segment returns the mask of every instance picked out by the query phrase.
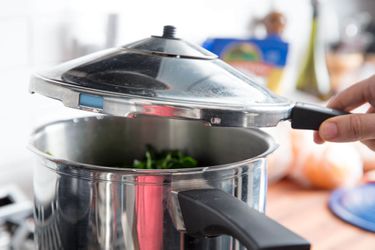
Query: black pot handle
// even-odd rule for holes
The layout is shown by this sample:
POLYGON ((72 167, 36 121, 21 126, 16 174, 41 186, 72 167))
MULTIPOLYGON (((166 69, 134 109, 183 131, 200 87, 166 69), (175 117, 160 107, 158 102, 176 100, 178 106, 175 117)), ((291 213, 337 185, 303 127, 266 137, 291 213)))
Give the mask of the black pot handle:
POLYGON ((303 103, 298 103, 298 101, 292 109, 291 114, 291 124, 292 128, 299 129, 319 130, 320 125, 326 120, 336 116, 350 114, 347 112, 341 111, 315 105, 303 103))
POLYGON ((310 244, 306 240, 259 212, 251 208, 244 202, 221 190, 215 189, 199 189, 195 190, 183 191, 178 193, 178 198, 186 230, 189 235, 197 237, 207 237, 225 234, 229 235, 237 239, 249 250, 306 250, 310 249, 310 244))

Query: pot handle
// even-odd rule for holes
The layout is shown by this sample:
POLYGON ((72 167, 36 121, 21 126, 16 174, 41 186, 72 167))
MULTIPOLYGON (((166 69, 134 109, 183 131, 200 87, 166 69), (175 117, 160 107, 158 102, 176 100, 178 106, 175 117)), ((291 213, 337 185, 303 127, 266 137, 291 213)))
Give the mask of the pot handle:
POLYGON ((306 250, 310 249, 310 245, 307 241, 263 214, 251 208, 244 202, 221 190, 215 189, 198 189, 194 190, 182 191, 178 193, 178 198, 186 230, 189 235, 196 237, 207 237, 225 234, 229 235, 237 239, 249 250, 306 250))
POLYGON ((319 130, 320 125, 326 120, 333 117, 341 115, 346 115, 351 113, 328 108, 315 105, 311 104, 297 102, 291 111, 291 124, 292 128, 299 129, 319 130))

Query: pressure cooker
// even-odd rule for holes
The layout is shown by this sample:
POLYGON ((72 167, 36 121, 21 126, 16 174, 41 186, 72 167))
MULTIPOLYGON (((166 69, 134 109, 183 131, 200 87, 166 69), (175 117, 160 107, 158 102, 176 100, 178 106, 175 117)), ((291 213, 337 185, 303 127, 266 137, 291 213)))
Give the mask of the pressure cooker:
POLYGON ((31 137, 30 149, 35 153, 36 166, 34 176, 34 215, 36 222, 35 237, 38 249, 116 249, 143 250, 180 249, 310 249, 310 244, 306 240, 264 215, 267 185, 266 157, 276 149, 276 144, 270 136, 257 128, 275 126, 282 120, 291 120, 293 128, 316 129, 327 118, 345 113, 338 111, 295 102, 273 94, 250 77, 229 66, 207 50, 176 37, 174 26, 165 26, 162 36, 154 36, 120 47, 102 51, 64 63, 53 68, 33 75, 30 82, 30 91, 61 101, 67 107, 91 111, 98 114, 93 116, 53 122, 36 129, 31 137), (148 144, 160 150, 182 150, 200 161, 200 166, 195 168, 148 170, 130 168, 132 161, 142 156, 148 144))

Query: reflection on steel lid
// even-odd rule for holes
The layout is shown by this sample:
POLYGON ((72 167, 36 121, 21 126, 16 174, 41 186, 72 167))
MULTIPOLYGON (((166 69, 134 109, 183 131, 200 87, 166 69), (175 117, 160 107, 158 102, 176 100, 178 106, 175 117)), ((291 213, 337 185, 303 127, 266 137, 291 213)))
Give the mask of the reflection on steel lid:
POLYGON ((274 95, 258 84, 250 77, 238 71, 219 59, 213 54, 202 48, 175 37, 175 27, 165 25, 163 35, 150 37, 134 43, 120 47, 99 52, 61 64, 49 70, 33 76, 31 80, 30 91, 39 93, 61 101, 68 107, 100 112, 120 116, 133 117, 139 115, 149 115, 166 116, 166 112, 160 111, 168 109, 168 117, 200 120, 218 126, 237 126, 241 127, 262 126, 275 126, 279 120, 287 119, 289 110, 292 104, 285 99, 274 95))

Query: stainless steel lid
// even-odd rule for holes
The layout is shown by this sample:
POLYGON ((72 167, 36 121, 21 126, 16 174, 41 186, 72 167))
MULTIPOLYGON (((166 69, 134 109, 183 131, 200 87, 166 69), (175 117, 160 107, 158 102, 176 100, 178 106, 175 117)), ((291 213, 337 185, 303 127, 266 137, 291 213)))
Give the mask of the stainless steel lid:
POLYGON ((175 29, 171 26, 165 26, 163 36, 154 36, 120 47, 99 52, 67 62, 51 69, 32 76, 29 90, 61 101, 68 107, 119 116, 132 117, 143 115, 151 115, 167 117, 199 120, 217 126, 252 127, 274 126, 281 120, 289 119, 290 111, 294 104, 286 99, 273 94, 263 87, 259 85, 250 77, 233 68, 205 49, 175 37, 175 29))

